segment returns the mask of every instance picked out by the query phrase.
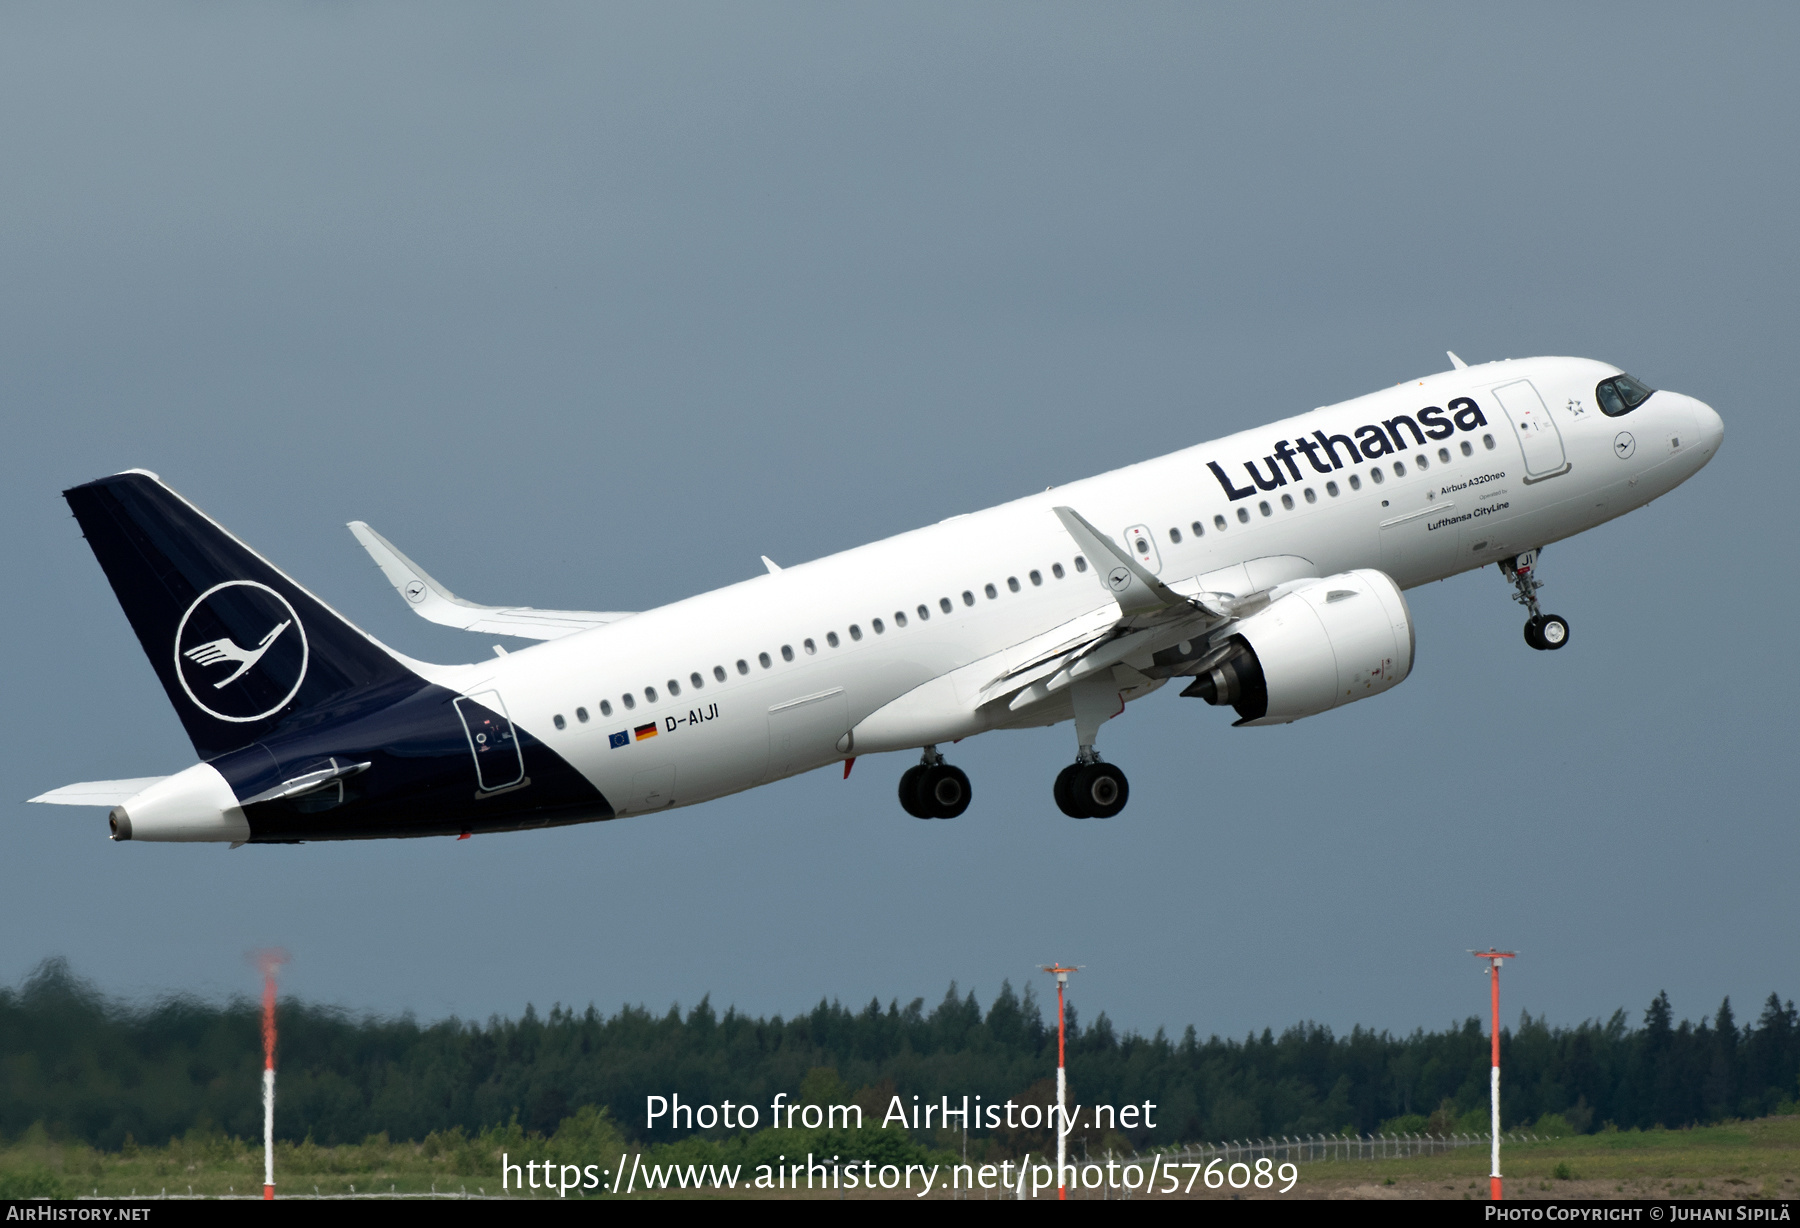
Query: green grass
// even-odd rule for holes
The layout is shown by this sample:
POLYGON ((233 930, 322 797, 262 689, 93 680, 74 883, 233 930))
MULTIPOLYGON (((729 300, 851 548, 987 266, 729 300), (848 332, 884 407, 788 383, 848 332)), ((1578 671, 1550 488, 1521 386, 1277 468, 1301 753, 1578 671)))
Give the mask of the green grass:
MULTIPOLYGON (((1786 1116, 1677 1130, 1611 1131, 1529 1143, 1503 1143, 1502 1164, 1509 1196, 1564 1192, 1723 1197, 1761 1196, 1800 1197, 1800 1116, 1786 1116)), ((1347 1184, 1382 1181, 1467 1188, 1472 1181, 1485 1198, 1488 1150, 1480 1146, 1432 1156, 1374 1161, 1327 1161, 1302 1165, 1302 1183, 1347 1184)))
MULTIPOLYGON (((1800 1117, 1789 1116, 1678 1130, 1620 1131, 1503 1146, 1508 1197, 1595 1196, 1800 1197, 1800 1117)), ((432 1136, 423 1143, 394 1143, 379 1135, 355 1146, 277 1145, 278 1194, 423 1193, 498 1193, 500 1150, 519 1158, 614 1165, 621 1145, 604 1119, 573 1119, 568 1143, 526 1136, 515 1127, 472 1137, 454 1131, 432 1136)), ((0 1149, 0 1197, 115 1196, 258 1195, 261 1187, 261 1144, 198 1132, 160 1147, 134 1146, 120 1152, 101 1152, 82 1144, 59 1144, 37 1130, 0 1149)), ((1439 1155, 1399 1159, 1321 1161, 1302 1164, 1299 1194, 1333 1188, 1366 1186, 1453 1198, 1485 1197, 1488 1152, 1477 1146, 1439 1155)))

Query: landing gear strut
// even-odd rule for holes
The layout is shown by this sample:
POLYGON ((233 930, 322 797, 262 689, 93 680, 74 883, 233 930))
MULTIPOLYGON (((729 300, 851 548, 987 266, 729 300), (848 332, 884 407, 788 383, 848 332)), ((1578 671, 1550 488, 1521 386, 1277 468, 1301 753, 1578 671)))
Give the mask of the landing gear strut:
POLYGON ((1053 791, 1057 805, 1065 814, 1078 819, 1114 817, 1125 807, 1129 795, 1129 786, 1124 773, 1116 766, 1102 762, 1095 749, 1098 732, 1102 724, 1123 710, 1120 688, 1109 676, 1076 683, 1071 687, 1078 747, 1077 761, 1059 772, 1053 791))
POLYGON ((1528 609, 1530 616, 1524 627, 1524 637, 1527 644, 1537 650, 1559 650, 1568 642, 1570 631, 1567 621, 1558 615, 1546 615, 1541 612, 1535 593, 1544 585, 1533 574, 1539 550, 1531 550, 1499 564, 1502 573, 1515 587, 1514 600, 1528 609))
POLYGON ((960 816, 967 808, 971 799, 970 783, 965 773, 946 762, 933 744, 924 748, 920 763, 902 773, 898 789, 899 801, 906 813, 920 819, 950 819, 960 816))

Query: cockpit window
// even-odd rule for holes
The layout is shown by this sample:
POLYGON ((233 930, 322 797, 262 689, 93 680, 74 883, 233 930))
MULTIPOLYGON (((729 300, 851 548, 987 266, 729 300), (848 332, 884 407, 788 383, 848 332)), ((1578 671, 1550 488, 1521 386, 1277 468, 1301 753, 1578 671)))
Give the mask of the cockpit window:
POLYGON ((1627 374, 1622 374, 1599 384, 1596 389, 1596 397, 1604 414, 1614 417, 1621 416, 1636 408, 1655 391, 1627 374))

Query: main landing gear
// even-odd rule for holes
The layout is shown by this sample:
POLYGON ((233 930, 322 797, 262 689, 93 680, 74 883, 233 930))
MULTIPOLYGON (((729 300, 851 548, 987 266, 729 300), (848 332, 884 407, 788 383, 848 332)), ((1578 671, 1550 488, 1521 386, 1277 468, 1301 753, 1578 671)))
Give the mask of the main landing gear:
POLYGON ((1054 792, 1056 803, 1063 813, 1078 819, 1092 818, 1109 819, 1122 811, 1129 797, 1129 786, 1125 774, 1116 766, 1095 759, 1085 762, 1079 761, 1063 769, 1056 778, 1054 792))
POLYGON ((921 762, 902 774, 898 789, 899 801, 906 813, 920 819, 950 819, 960 816, 967 808, 971 799, 970 783, 965 773, 944 761, 934 745, 924 748, 921 762))
POLYGON ((1065 768, 1056 778, 1053 792, 1058 808, 1071 817, 1108 819, 1123 811, 1129 796, 1129 786, 1124 773, 1118 767, 1101 761, 1095 747, 1100 726, 1124 709, 1123 693, 1108 671, 1104 676, 1086 679, 1071 686, 1078 750, 1076 762, 1065 768))
POLYGON ((1530 616, 1524 627, 1524 637, 1527 644, 1537 650, 1558 650, 1567 643, 1570 635, 1569 623, 1560 616, 1542 614, 1535 594, 1544 585, 1533 574, 1539 550, 1531 550, 1499 564, 1502 573, 1515 587, 1514 600, 1527 607, 1530 616))

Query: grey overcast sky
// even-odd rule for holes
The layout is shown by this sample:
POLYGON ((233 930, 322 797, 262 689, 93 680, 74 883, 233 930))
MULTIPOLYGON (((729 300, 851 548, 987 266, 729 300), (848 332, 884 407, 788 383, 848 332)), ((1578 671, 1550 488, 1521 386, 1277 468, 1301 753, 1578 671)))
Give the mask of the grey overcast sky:
POLYGON ((285 944, 290 991, 357 1009, 483 1016, 536 1003, 732 1003, 758 1013, 996 988, 1054 958, 1084 964, 1075 1001, 1130 1028, 1436 1027, 1486 1008, 1471 946, 1518 946, 1505 1006, 1569 1023, 1670 993, 1682 1015, 1798 994, 1793 506, 1800 8, 1790 5, 655 4, 7 5, 0 13, 0 541, 8 734, 0 743, 0 982, 56 954, 116 994, 253 990, 246 948, 285 944), (194 756, 58 491, 124 467, 149 467, 374 634, 407 653, 447 662, 487 655, 491 643, 412 618, 342 526, 365 518, 463 596, 488 602, 637 610, 889 534, 1444 368, 1446 347, 1472 361, 1549 353, 1594 356, 1715 405, 1728 429, 1715 463, 1662 502, 1546 552, 1546 603, 1574 626, 1566 652, 1531 653, 1506 586, 1491 568, 1412 592, 1419 664, 1393 694, 1290 727, 1247 731, 1166 689, 1107 728, 1104 750, 1132 774, 1132 805, 1110 824, 1067 821, 1049 799, 1071 730, 988 735, 955 748, 977 800, 956 823, 909 820, 892 797, 903 756, 874 757, 663 817, 493 838, 244 848, 109 845, 102 812, 23 805, 23 798, 74 780, 171 773, 194 756))

